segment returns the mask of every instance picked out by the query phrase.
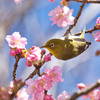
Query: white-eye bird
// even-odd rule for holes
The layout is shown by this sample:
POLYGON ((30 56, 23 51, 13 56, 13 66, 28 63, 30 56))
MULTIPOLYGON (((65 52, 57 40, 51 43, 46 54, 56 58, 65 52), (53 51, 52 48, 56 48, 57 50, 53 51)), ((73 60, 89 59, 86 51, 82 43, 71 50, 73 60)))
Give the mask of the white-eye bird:
POLYGON ((43 47, 48 49, 52 55, 53 54, 56 58, 63 60, 67 60, 70 59, 79 55, 87 49, 91 43, 91 42, 86 41, 84 37, 85 32, 85 28, 84 27, 83 31, 82 31, 80 36, 76 36, 72 35, 65 36, 62 38, 56 39, 52 39, 46 42, 47 43, 43 46, 40 47, 43 48, 43 47))

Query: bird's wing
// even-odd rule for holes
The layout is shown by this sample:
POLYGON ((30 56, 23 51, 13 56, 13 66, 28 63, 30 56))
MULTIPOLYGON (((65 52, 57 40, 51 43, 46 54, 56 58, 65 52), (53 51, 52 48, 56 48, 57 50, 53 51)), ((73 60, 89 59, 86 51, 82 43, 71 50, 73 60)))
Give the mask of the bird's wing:
POLYGON ((81 33, 80 38, 84 38, 85 30, 85 26, 81 33))
POLYGON ((83 38, 73 38, 72 40, 79 42, 85 42, 87 41, 83 38))

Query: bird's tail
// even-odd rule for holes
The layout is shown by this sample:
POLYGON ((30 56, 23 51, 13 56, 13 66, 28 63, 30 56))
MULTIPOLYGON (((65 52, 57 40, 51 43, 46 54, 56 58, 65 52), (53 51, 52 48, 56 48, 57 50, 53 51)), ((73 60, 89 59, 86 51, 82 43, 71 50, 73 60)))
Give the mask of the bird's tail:
POLYGON ((81 33, 80 38, 84 38, 85 30, 85 26, 81 33))

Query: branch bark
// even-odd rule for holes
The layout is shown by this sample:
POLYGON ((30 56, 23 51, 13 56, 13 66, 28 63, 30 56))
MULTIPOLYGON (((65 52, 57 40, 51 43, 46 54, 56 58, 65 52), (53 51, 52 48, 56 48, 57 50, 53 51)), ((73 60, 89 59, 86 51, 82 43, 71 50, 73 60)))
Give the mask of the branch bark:
MULTIPOLYGON (((91 35, 93 31, 100 30, 100 29, 93 28, 93 29, 86 30, 85 33, 91 33, 91 35)), ((81 32, 74 34, 74 36, 78 36, 81 35, 81 32)))
MULTIPOLYGON (((100 0, 86 0, 86 3, 96 3, 96 4, 100 3, 100 0)), ((85 1, 83 0, 70 0, 68 1, 72 1, 81 2, 81 3, 85 1)), ((66 0, 66 1, 67 1, 67 0, 66 0)))
POLYGON ((71 29, 75 26, 80 16, 82 11, 85 4, 85 0, 80 7, 80 8, 77 15, 74 20, 74 24, 73 25, 69 25, 71 26, 69 27, 64 35, 65 36, 66 36, 70 33, 71 29))
POLYGON ((85 95, 92 91, 94 89, 99 87, 100 85, 100 78, 96 83, 91 85, 91 86, 88 87, 83 89, 76 92, 71 96, 67 99, 65 100, 75 100, 79 97, 83 95, 85 95))
POLYGON ((16 80, 16 72, 18 65, 18 61, 19 63, 20 57, 18 55, 16 58, 16 61, 14 65, 13 76, 13 81, 16 80))
POLYGON ((33 78, 38 72, 38 70, 36 68, 25 80, 22 84, 21 82, 21 86, 20 84, 19 87, 10 95, 10 99, 13 100, 13 99, 18 91, 24 86, 25 86, 25 82, 30 78, 33 78))

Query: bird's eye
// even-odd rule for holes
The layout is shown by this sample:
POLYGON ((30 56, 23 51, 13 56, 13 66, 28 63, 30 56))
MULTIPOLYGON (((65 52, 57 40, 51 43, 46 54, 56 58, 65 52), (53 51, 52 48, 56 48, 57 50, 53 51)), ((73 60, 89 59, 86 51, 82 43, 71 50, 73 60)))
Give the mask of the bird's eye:
POLYGON ((50 47, 54 47, 54 43, 52 43, 51 42, 50 47))

